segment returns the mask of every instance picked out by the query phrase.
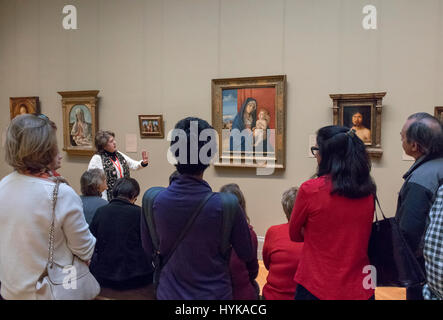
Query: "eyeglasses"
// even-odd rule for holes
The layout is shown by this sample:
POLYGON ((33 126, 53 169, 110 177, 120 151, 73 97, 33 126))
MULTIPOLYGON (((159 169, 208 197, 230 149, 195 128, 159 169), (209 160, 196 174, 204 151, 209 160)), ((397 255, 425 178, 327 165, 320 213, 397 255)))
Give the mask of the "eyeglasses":
POLYGON ((311 152, 315 157, 319 152, 319 148, 314 146, 315 147, 311 147, 311 152))

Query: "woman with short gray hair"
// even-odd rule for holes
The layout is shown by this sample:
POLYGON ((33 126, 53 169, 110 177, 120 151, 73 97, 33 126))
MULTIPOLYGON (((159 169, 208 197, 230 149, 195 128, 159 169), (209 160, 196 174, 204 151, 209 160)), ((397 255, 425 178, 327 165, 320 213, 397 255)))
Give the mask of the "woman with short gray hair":
MULTIPOLYGON (((269 270, 266 284, 264 285, 262 293, 265 300, 292 300, 295 295, 297 283, 294 280, 294 276, 297 270, 303 246, 303 243, 292 242, 289 236, 289 223, 271 226, 266 232, 265 239, 262 251, 264 264, 267 270, 269 270)), ((290 219, 298 189, 297 187, 291 187, 283 193, 281 201, 282 207, 288 222, 290 219)))
POLYGON ((90 224, 94 216, 97 209, 109 203, 101 197, 102 192, 107 189, 106 178, 103 170, 99 169, 92 169, 83 173, 80 180, 82 196, 81 197, 85 218, 87 223, 90 224))

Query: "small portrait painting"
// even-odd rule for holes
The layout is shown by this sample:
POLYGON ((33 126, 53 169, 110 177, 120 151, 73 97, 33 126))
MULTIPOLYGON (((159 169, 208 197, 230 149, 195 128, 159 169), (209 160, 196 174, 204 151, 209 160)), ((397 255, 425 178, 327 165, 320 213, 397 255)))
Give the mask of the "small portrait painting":
POLYGON ((11 120, 15 118, 17 116, 23 114, 27 114, 40 113, 39 98, 40 97, 19 97, 17 98, 10 98, 10 112, 11 120))
POLYGON ((141 138, 163 138, 164 136, 163 125, 163 119, 162 115, 139 115, 139 120, 140 132, 141 138))
POLYGON ((351 128, 356 131, 356 135, 366 144, 370 145, 372 142, 371 127, 372 129, 371 114, 371 105, 365 106, 349 106, 343 105, 343 122, 344 126, 351 128))
POLYGON ((86 105, 74 105, 71 109, 69 116, 70 133, 71 137, 71 142, 72 146, 78 146, 89 147, 93 145, 92 128, 92 118, 91 113, 89 109, 86 105))

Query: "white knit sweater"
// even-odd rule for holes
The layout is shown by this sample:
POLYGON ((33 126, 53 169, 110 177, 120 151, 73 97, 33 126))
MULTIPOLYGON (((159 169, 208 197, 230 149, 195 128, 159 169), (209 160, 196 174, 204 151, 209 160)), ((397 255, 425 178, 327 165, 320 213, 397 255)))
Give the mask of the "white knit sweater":
MULTIPOLYGON (((55 183, 48 180, 24 175, 14 172, 0 180, 0 271, 1 293, 2 297, 8 300, 21 299, 35 299, 35 287, 47 264, 48 254, 49 231, 52 214, 52 206, 51 201, 55 183)), ((86 261, 92 257, 96 240, 90 232, 84 217, 81 199, 72 188, 65 184, 61 184, 59 191, 55 214, 56 216, 55 222, 54 261, 61 265, 67 265, 72 262, 73 254, 86 261)))

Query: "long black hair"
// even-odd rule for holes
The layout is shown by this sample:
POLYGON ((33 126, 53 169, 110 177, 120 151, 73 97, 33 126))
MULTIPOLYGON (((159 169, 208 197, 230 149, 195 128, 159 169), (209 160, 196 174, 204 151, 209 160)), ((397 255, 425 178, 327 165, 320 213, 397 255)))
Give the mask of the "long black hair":
POLYGON ((333 186, 331 194, 336 194, 350 198, 362 198, 376 193, 376 186, 370 175, 371 163, 364 144, 354 131, 346 127, 336 126, 329 126, 319 129, 317 135, 317 143, 321 159, 318 167, 317 176, 322 176, 329 175, 332 180, 333 186))

